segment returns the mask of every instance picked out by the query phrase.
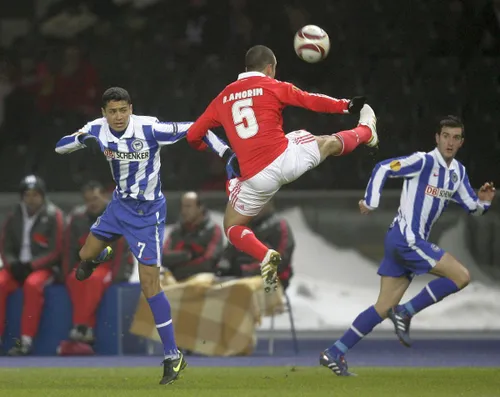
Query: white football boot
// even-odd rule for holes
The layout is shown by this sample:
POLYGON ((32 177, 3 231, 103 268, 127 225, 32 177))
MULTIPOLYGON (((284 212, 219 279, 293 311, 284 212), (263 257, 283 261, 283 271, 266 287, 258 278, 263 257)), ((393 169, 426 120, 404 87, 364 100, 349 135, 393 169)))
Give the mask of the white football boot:
POLYGON ((370 128, 372 135, 370 139, 366 144, 366 146, 371 147, 377 147, 379 143, 379 140, 377 132, 376 125, 377 119, 374 111, 369 105, 365 104, 361 110, 358 125, 364 125, 370 128))
POLYGON ((278 266, 281 262, 281 255, 277 251, 270 249, 267 253, 264 259, 261 264, 261 273, 264 283, 264 289, 266 293, 277 290, 278 286, 278 278, 277 274, 278 266))

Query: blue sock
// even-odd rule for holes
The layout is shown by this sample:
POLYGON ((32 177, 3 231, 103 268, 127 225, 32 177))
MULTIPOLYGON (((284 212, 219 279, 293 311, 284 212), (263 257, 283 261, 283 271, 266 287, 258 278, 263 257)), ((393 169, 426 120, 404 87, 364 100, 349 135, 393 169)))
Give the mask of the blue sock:
POLYGON ((164 347, 165 358, 174 358, 178 357, 178 350, 175 342, 174 331, 171 315, 171 308, 167 298, 163 291, 156 295, 147 299, 153 315, 158 332, 164 347))
POLYGON ((447 296, 459 291, 459 289, 453 281, 447 278, 439 278, 429 282, 425 288, 418 294, 416 296, 406 303, 398 306, 397 311, 402 312, 410 317, 411 317, 422 310, 438 302, 447 296))
POLYGON ((343 355, 356 344, 365 336, 372 331, 375 326, 382 322, 382 319, 379 314, 375 311, 374 306, 370 306, 367 310, 359 314, 352 324, 349 330, 347 330, 343 336, 331 346, 328 350, 332 355, 338 356, 343 355))

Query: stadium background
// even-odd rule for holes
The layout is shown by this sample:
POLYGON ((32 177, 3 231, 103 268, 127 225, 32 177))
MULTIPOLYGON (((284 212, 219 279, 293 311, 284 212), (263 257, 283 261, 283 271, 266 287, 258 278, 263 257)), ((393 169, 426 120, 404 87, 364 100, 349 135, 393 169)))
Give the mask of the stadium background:
MULTIPOLYGON (((381 256, 380 242, 397 206, 397 193, 389 193, 380 211, 368 222, 358 216, 355 207, 376 160, 433 148, 436 121, 447 113, 461 116, 466 126, 466 144, 457 157, 467 166, 473 187, 491 179, 499 185, 500 132, 497 121, 500 107, 500 34, 499 1, 411 1, 375 0, 337 1, 317 0, 313 2, 298 1, 192 0, 188 1, 124 0, 20 0, 0 5, 0 205, 0 219, 18 199, 17 189, 21 176, 34 172, 45 179, 52 199, 66 211, 81 201, 77 190, 87 179, 98 179, 112 188, 109 170, 106 160, 92 158, 84 151, 63 157, 53 153, 57 138, 75 131, 87 121, 100 116, 99 100, 102 90, 113 85, 123 86, 131 93, 136 114, 154 115, 163 120, 185 121, 195 120, 212 98, 242 70, 244 53, 249 46, 259 43, 271 46, 278 58, 277 78, 292 82, 303 89, 339 97, 367 95, 378 116, 382 145, 376 156, 364 156, 364 149, 351 156, 328 161, 284 189, 277 199, 278 209, 300 208, 310 228, 338 247, 355 249, 375 263, 381 256), (328 59, 312 66, 297 59, 292 46, 294 31, 308 23, 318 24, 329 33, 332 45, 328 59)), ((222 210, 224 203, 224 167, 216 157, 192 151, 184 141, 162 152, 162 180, 169 204, 169 223, 177 220, 179 191, 194 189, 204 191, 211 209, 222 210)), ((497 204, 486 218, 473 219, 454 207, 437 225, 433 237, 437 241, 444 232, 465 221, 464 237, 451 250, 465 244, 481 272, 482 281, 495 284, 500 277, 500 224, 497 204)), ((290 108, 284 111, 286 131, 305 128, 316 134, 331 133, 355 125, 356 117, 321 115, 290 108)), ((398 181, 389 181, 387 188, 398 188, 398 181)))

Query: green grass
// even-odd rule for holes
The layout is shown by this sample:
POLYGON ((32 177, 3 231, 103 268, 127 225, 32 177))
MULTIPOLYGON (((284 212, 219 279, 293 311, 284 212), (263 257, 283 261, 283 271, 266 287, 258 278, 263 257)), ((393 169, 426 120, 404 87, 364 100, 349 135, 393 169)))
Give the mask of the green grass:
POLYGON ((258 396, 273 397, 284 396, 291 397, 296 396, 375 397, 379 396, 426 397, 489 397, 500 396, 500 368, 442 368, 430 369, 412 368, 398 369, 390 368, 384 369, 360 368, 357 377, 343 378, 336 377, 324 368, 257 367, 237 368, 187 368, 182 378, 172 385, 160 386, 158 383, 162 367, 153 368, 94 368, 0 369, 0 396, 11 397, 81 397, 115 397, 149 397, 170 395, 175 397, 234 396, 258 396))

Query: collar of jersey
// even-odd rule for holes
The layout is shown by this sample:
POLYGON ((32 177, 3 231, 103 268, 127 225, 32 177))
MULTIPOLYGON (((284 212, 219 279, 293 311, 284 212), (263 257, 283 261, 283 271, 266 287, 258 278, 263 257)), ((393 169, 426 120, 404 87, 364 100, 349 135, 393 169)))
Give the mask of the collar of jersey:
POLYGON ((243 79, 250 77, 266 77, 266 75, 260 72, 255 71, 252 71, 248 72, 240 73, 238 76, 238 80, 243 79))
POLYGON ((110 129, 109 124, 106 123, 106 128, 107 126, 106 133, 109 141, 117 142, 121 139, 123 139, 132 138, 134 133, 133 120, 133 115, 131 115, 129 121, 128 125, 124 133, 118 138, 112 133, 110 129))
POLYGON ((457 168, 457 163, 455 159, 454 158, 449 166, 448 166, 446 162, 437 148, 435 148, 431 153, 438 161, 440 165, 450 170, 456 170, 457 168))

